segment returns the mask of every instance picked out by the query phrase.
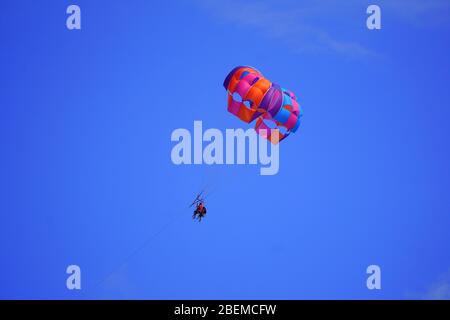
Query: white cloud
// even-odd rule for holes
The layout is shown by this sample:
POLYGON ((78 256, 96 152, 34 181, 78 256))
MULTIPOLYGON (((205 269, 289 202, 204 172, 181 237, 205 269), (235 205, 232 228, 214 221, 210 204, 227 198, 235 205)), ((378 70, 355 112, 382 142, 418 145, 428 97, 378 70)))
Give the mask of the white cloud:
POLYGON ((272 39, 280 40, 288 47, 298 52, 324 50, 330 50, 334 52, 348 56, 359 56, 374 55, 374 53, 357 42, 349 41, 342 41, 334 38, 325 30, 305 21, 311 21, 313 17, 323 12, 318 6, 318 2, 314 2, 307 5, 302 5, 295 2, 260 2, 239 0, 219 1, 198 0, 197 3, 217 20, 226 22, 246 28, 252 29, 272 39))
POLYGON ((383 7, 402 17, 409 19, 416 19, 419 23, 424 25, 438 21, 443 22, 448 22, 448 18, 450 9, 450 2, 447 0, 390 0, 381 0, 380 2, 383 7))
POLYGON ((423 299, 440 300, 450 300, 450 270, 448 270, 448 271, 439 277, 439 278, 436 282, 432 284, 428 290, 422 297, 423 299))
POLYGON ((198 5, 211 14, 216 21, 228 22, 254 32, 266 35, 268 39, 279 41, 293 50, 299 52, 329 51, 346 56, 376 56, 377 54, 357 41, 343 39, 337 36, 335 31, 329 29, 332 24, 339 25, 349 22, 343 19, 361 10, 361 28, 365 28, 366 12, 367 5, 378 4, 382 10, 382 17, 390 15, 401 22, 422 27, 432 27, 437 25, 448 24, 450 8, 450 0, 378 0, 374 1, 360 0, 313 0, 305 1, 289 0, 267 1, 243 0, 225 0, 221 1, 197 0, 198 5), (327 27, 323 26, 326 20, 327 27))
MULTIPOLYGON (((333 52, 349 56, 358 56, 375 55, 369 49, 354 41, 344 41, 336 38, 323 28, 313 23, 314 18, 330 16, 330 6, 321 4, 315 1, 300 4, 296 2, 286 1, 257 1, 232 0, 222 1, 214 1, 200 0, 196 2, 211 14, 215 20, 232 23, 239 26, 265 35, 270 39, 280 41, 295 51, 301 52, 310 51, 322 51, 330 50, 333 52)), ((362 18, 361 28, 365 27, 364 11, 362 11, 363 19, 362 18)))

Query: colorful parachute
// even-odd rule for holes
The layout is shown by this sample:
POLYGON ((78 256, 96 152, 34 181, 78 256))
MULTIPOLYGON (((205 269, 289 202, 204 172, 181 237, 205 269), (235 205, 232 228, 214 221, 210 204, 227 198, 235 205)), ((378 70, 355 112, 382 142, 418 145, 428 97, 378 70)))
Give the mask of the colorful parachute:
POLYGON ((300 124, 300 119, 303 114, 294 94, 290 91, 283 88, 265 78, 259 71, 254 68, 245 66, 240 66, 233 69, 227 76, 223 84, 228 94, 228 111, 247 123, 250 123, 256 119, 255 130, 262 136, 275 144, 287 137, 291 132, 295 132, 298 128, 300 124), (278 130, 279 134, 278 140, 273 134, 274 130, 278 130))

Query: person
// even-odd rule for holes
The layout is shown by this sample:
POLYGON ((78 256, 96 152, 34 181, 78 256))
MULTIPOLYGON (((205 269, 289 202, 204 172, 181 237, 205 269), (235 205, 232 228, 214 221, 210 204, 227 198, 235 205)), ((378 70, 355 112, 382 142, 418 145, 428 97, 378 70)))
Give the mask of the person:
POLYGON ((199 223, 204 216, 205 216, 207 211, 205 206, 204 206, 202 202, 198 202, 200 203, 197 203, 196 208, 192 217, 194 220, 197 216, 199 221, 199 223))

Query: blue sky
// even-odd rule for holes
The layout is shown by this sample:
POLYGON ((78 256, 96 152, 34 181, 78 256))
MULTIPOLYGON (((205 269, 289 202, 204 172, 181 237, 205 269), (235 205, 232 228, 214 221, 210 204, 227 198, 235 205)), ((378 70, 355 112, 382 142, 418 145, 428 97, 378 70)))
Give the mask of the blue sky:
POLYGON ((0 298, 115 299, 368 299, 449 298, 450 242, 449 233, 450 187, 448 106, 450 7, 447 1, 287 1, 177 1, 162 3, 146 1, 19 1, 2 2, 0 6, 1 65, 0 170, 0 298), (221 84, 229 71, 237 65, 253 65, 274 81, 295 92, 305 112, 299 132, 280 143, 280 172, 274 176, 260 176, 258 166, 175 166, 170 159, 172 131, 177 128, 193 128, 193 120, 202 120, 204 128, 248 128, 226 111, 226 93, 221 84), (187 207, 197 192, 206 186, 209 192, 207 219, 195 224, 187 207), (373 3, 382 6, 382 30, 370 32, 366 27, 366 7, 373 3), (70 263, 82 267, 82 291, 67 291, 65 270, 70 263), (366 288, 366 268, 373 263, 382 267, 382 290, 372 292, 366 288), (67 6, 74 3, 81 7, 82 30, 68 31, 65 25, 67 6))

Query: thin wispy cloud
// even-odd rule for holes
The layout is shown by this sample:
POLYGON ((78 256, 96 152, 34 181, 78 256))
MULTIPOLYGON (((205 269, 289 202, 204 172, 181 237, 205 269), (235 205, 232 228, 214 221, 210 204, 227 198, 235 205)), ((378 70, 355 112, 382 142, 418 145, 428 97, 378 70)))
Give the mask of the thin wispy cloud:
POLYGON ((428 290, 422 297, 423 299, 440 300, 450 300, 450 268, 447 272, 440 276, 436 282, 432 284, 428 290))
MULTIPOLYGON (((304 1, 295 1, 302 6, 302 10, 310 14, 321 15, 340 14, 353 8, 357 8, 357 10, 364 9, 373 4, 378 5, 384 14, 409 19, 416 19, 422 22, 424 25, 436 20, 441 22, 450 23, 449 19, 450 9, 450 1, 446 0, 360 0, 348 0, 344 1, 338 0, 306 0, 304 1)), ((289 3, 294 3, 289 0, 283 0, 289 3)))
MULTIPOLYGON (((321 13, 323 21, 324 11, 319 9, 318 3, 314 1, 306 4, 300 4, 292 2, 272 2, 235 0, 223 1, 215 1, 199 0, 197 3, 211 14, 215 20, 231 23, 266 36, 270 39, 280 41, 295 51, 302 52, 332 51, 332 52, 348 56, 368 56, 376 54, 356 41, 345 41, 331 35, 322 25, 310 23, 314 17, 318 17, 321 13)), ((364 23, 361 27, 365 27, 364 23)))
POLYGON ((417 26, 426 27, 448 26, 450 22, 450 1, 446 0, 429 0, 425 1, 421 0, 380 0, 380 5, 388 11, 386 12, 390 12, 409 23, 411 23, 417 26))
POLYGON ((110 293, 120 294, 122 299, 133 299, 133 293, 138 292, 137 288, 132 281, 130 276, 129 265, 125 264, 119 269, 115 271, 106 277, 98 286, 94 288, 97 291, 94 293, 102 298, 106 298, 112 294, 110 293))
POLYGON ((434 26, 440 22, 448 24, 450 8, 450 0, 380 0, 376 1, 354 0, 339 1, 335 0, 316 0, 302 1, 284 0, 276 1, 232 0, 218 1, 198 0, 196 3, 210 14, 215 20, 232 24, 257 33, 265 35, 268 39, 280 41, 292 50, 298 52, 330 52, 346 56, 357 57, 367 56, 371 57, 379 55, 357 40, 344 39, 344 35, 338 35, 330 27, 349 23, 349 15, 354 17, 355 12, 361 12, 361 18, 358 22, 361 26, 361 31, 365 29, 366 9, 370 4, 375 3, 381 7, 382 15, 390 15, 403 22, 413 24, 417 26, 424 25, 429 27, 434 26))

